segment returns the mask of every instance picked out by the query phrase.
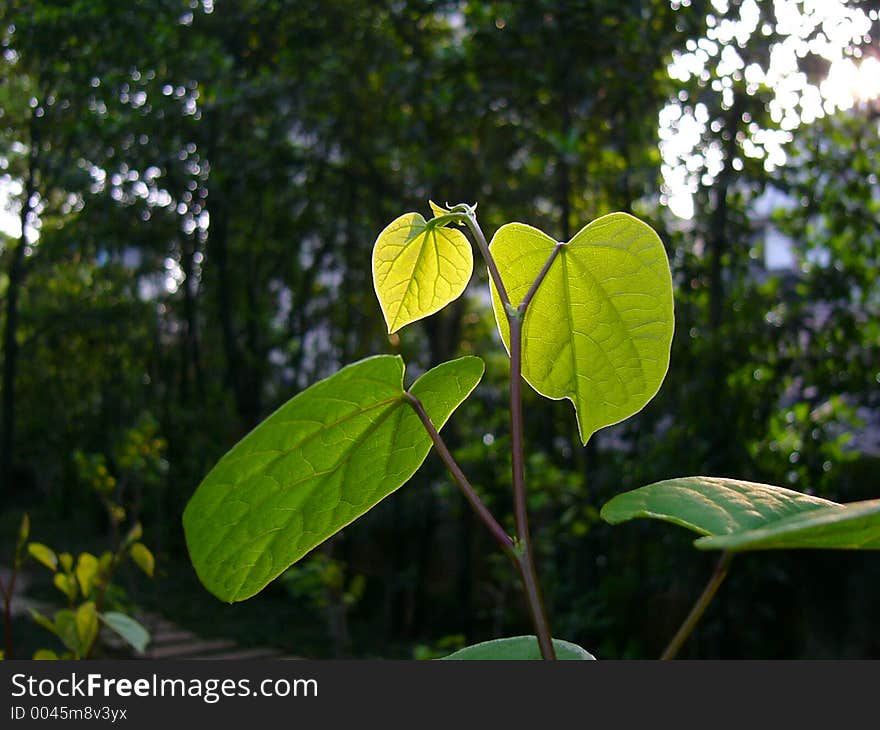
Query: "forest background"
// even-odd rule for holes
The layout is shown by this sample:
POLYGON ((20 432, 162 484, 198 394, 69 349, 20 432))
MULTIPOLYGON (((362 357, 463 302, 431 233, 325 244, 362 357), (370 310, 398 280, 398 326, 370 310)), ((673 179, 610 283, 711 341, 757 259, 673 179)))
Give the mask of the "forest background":
MULTIPOLYGON (((246 604, 223 605, 200 587, 188 559, 179 520, 185 503, 214 462, 276 406, 341 365, 378 352, 401 353, 414 372, 460 354, 478 354, 487 361, 487 376, 443 433, 490 507, 511 523, 505 356, 488 303, 485 270, 455 305, 393 336, 385 334, 370 275, 370 248, 385 224, 408 209, 428 214, 427 202, 477 202, 486 233, 511 220, 534 224, 563 242, 596 216, 629 210, 654 226, 667 248, 675 286, 676 330, 669 374, 658 396, 640 414, 580 447, 570 406, 526 392, 526 444, 535 549, 554 631, 605 658, 657 657, 711 572, 712 557, 692 551, 690 534, 654 524, 604 525, 597 511, 613 494, 665 478, 694 474, 737 477, 776 484, 846 502, 880 497, 880 89, 879 2, 796 0, 535 0, 528 2, 293 0, 191 1, 7 0, 0 9, 0 331, 0 565, 8 565, 22 513, 30 513, 33 538, 72 551, 106 549, 119 522, 140 521, 157 562, 154 579, 126 569, 119 581, 131 606, 158 612, 196 633, 313 657, 427 657, 475 641, 530 631, 513 576, 433 455, 412 482, 246 604)), ((683 654, 690 657, 880 658, 880 562, 872 553, 759 553, 742 558, 683 654)), ((42 631, 23 615, 14 622, 23 655, 47 643, 42 631)), ((49 576, 34 569, 30 590, 46 599, 55 595, 49 576)))

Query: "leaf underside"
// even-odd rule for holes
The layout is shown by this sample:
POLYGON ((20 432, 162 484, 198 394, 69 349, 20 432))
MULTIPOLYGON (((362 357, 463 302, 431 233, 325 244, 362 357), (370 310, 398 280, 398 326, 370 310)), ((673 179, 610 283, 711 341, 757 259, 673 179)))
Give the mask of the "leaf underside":
MULTIPOLYGON (((656 394, 667 372, 674 324, 672 281, 666 252, 657 234, 646 224, 625 213, 613 213, 596 219, 563 245, 528 308, 523 326, 523 377, 539 393, 551 399, 568 398, 575 407, 581 440, 585 444, 598 429, 622 421, 640 410, 656 394)), ((490 247, 513 305, 518 305, 527 294, 558 242, 527 224, 511 223, 497 230, 490 247)), ((501 300, 490 281, 496 321, 503 340, 509 351, 509 329, 501 300)))
POLYGON ((462 232, 456 229, 427 223, 420 213, 407 213, 391 222, 379 235, 373 248, 372 265, 374 287, 390 334, 408 324, 435 313, 460 296, 464 291, 471 277, 473 268, 473 253, 469 242, 462 232))
MULTIPOLYGON (((251 597, 293 563, 403 485, 422 464, 432 444, 418 417, 403 397, 404 362, 399 356, 381 355, 354 363, 292 398, 230 450, 207 475, 188 504, 183 517, 186 540, 196 572, 207 589, 223 600, 238 601, 251 597)), ((464 357, 435 367, 416 381, 409 391, 421 401, 438 430, 481 379, 484 367, 479 357, 464 357)))
POLYGON ((603 507, 601 515, 608 523, 617 524, 636 518, 651 518, 678 524, 702 535, 694 544, 700 549, 715 549, 735 551, 808 548, 831 549, 880 549, 880 500, 842 504, 775 486, 731 479, 703 477, 688 477, 663 481, 618 495, 603 507))
POLYGON ((149 632, 138 622, 134 619, 127 615, 119 612, 107 612, 100 615, 101 621, 122 638, 139 653, 143 653, 148 645, 150 638, 149 632))
MULTIPOLYGON (((492 640, 466 647, 442 659, 447 660, 541 660, 541 654, 536 636, 519 636, 492 640)), ((594 660, 595 657, 579 646, 563 640, 553 639, 553 643, 558 660, 594 660)))

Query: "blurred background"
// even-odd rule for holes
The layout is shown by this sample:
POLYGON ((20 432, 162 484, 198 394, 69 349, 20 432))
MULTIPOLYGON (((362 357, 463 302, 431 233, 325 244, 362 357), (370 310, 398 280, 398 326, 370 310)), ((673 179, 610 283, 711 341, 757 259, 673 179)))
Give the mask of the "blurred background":
MULTIPOLYGON (((655 227, 667 248, 676 289, 676 331, 669 374, 658 396, 635 418, 601 432, 582 450, 569 402, 549 402, 526 388, 527 467, 536 550, 554 635, 580 643, 601 658, 654 658, 671 637, 711 572, 714 558, 691 548, 692 534, 659 522, 604 526, 597 511, 613 494, 663 478, 699 474, 763 481, 844 501, 880 497, 880 78, 877 3, 836 0, 534 0, 527 2, 292 0, 5 1, 0 10, 0 268, 2 371, 0 375, 0 566, 10 566, 20 517, 29 512, 32 538, 67 551, 103 551, 136 520, 157 561, 154 578, 122 569, 117 599, 199 636, 311 657, 432 657, 476 640, 531 631, 511 568, 431 454, 414 480, 248 602, 225 606, 201 588, 188 561, 180 520, 185 503, 214 461, 276 406, 346 363, 376 353, 401 353, 412 377, 432 364, 468 352, 487 360, 487 377, 443 432, 466 472, 504 523, 512 523, 506 401, 508 363, 487 304, 485 267, 479 266, 465 298, 389 338, 371 285, 370 252, 379 230, 406 210, 428 214, 427 202, 476 202, 487 235, 508 220, 527 222, 564 241, 601 213, 629 210, 655 227)), ((786 553, 744 555, 682 655, 706 658, 880 658, 880 561, 874 553, 786 553)), ((26 593, 49 604, 59 599, 47 570, 26 564, 26 593)), ((22 654, 48 642, 25 614, 14 619, 22 654)))

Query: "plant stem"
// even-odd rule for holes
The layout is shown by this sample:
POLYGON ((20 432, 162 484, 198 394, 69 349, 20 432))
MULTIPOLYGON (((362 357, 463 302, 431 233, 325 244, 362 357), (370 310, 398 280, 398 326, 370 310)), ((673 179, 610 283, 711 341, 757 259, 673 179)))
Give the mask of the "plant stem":
POLYGON ((513 483, 514 513, 518 539, 519 565, 542 657, 551 660, 556 658, 542 596, 535 569, 528 522, 527 503, 527 494, 525 482, 521 368, 522 364, 522 316, 509 316, 511 373, 510 378, 512 478, 513 483))
POLYGON ((688 615, 660 658, 664 660, 673 660, 694 629, 725 578, 734 554, 729 551, 724 551, 721 556, 707 584, 688 615))
POLYGON ((497 291, 506 311, 510 306, 511 302, 496 263, 490 252, 485 236, 477 222, 475 214, 471 213, 465 216, 464 221, 473 236, 480 251, 486 263, 489 274, 497 291))
POLYGON ((443 462, 473 509, 498 543, 504 553, 518 566, 519 560, 513 541, 482 501, 455 460, 441 436, 428 415, 419 399, 406 391, 404 397, 414 410, 422 422, 443 462))
POLYGON ((509 353, 511 362, 510 385, 512 477, 514 504, 514 513, 517 532, 516 565, 521 575, 542 658, 546 660, 556 660, 555 651, 541 591, 535 568, 528 521, 524 458, 524 423, 522 405, 522 328, 527 308, 564 244, 557 244, 521 303, 514 309, 499 271, 473 210, 469 208, 464 220, 485 260, 490 276, 503 306, 510 331, 509 353))

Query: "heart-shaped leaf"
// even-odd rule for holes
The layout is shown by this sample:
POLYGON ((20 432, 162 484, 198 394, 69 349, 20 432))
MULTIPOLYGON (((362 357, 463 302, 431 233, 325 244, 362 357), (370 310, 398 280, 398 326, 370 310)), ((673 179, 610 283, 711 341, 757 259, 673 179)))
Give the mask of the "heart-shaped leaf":
MULTIPOLYGON (((569 398, 575 406, 581 440, 585 445, 595 431, 625 419, 639 411, 656 394, 667 372, 674 324, 672 281, 665 250, 657 234, 646 224, 626 213, 613 213, 599 218, 580 230, 567 244, 562 244, 527 311, 523 327, 523 377, 537 392, 551 399, 569 398)), ((513 305, 520 304, 558 243, 542 232, 525 224, 513 223, 499 228, 489 246, 513 305)), ((509 348, 509 330, 505 313, 494 284, 490 283, 496 319, 504 343, 509 348)))
MULTIPOLYGON (((541 660, 541 654, 536 636, 519 636, 492 640, 466 647, 442 659, 447 660, 541 660)), ((558 660, 594 660, 595 657, 579 646, 563 640, 553 639, 553 643, 558 660)))
POLYGON ((704 477, 689 477, 663 481, 618 495, 603 507, 601 515, 608 523, 615 524, 641 517, 663 520, 688 528, 704 536, 694 542, 698 548, 736 551, 797 548, 880 549, 880 500, 842 504, 775 486, 738 480, 704 477))
POLYGON ((464 291, 471 277, 473 268, 473 254, 469 242, 461 231, 427 222, 420 213, 408 213, 391 222, 380 234, 373 247, 372 264, 374 286, 389 332, 393 333, 406 325, 436 312, 460 296, 464 291))
MULTIPOLYGON (((240 601, 255 594, 298 559, 400 487, 413 475, 428 454, 432 442, 412 407, 404 400, 404 363, 399 356, 382 355, 352 364, 295 396, 232 448, 205 478, 186 507, 183 519, 187 543, 196 572, 208 590, 225 601, 240 601)), ((479 357, 464 357, 435 367, 415 382, 409 391, 419 399, 438 430, 481 379, 484 367, 479 357)))

